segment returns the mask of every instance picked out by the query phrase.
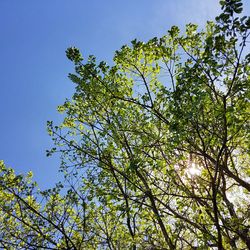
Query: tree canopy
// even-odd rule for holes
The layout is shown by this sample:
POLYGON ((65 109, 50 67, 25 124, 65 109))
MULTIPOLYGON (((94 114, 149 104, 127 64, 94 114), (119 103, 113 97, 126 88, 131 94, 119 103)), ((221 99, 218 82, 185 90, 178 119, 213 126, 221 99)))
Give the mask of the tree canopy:
POLYGON ((32 173, 25 176, 15 174, 13 169, 7 168, 1 161, 0 188, 0 247, 7 249, 158 249, 250 249, 250 136, 249 132, 250 100, 250 54, 246 54, 250 25, 250 17, 240 16, 243 9, 241 0, 220 1, 222 12, 214 22, 207 22, 206 29, 200 30, 195 24, 188 24, 183 34, 175 25, 161 38, 154 38, 145 43, 135 40, 129 46, 125 45, 114 56, 113 65, 98 61, 93 55, 85 59, 76 47, 67 48, 66 55, 75 64, 75 72, 68 76, 76 86, 74 96, 58 107, 58 111, 64 114, 64 121, 59 126, 48 121, 48 131, 54 141, 55 147, 48 151, 48 155, 60 152, 62 162, 59 170, 64 173, 64 180, 52 189, 41 192, 32 180, 32 173))

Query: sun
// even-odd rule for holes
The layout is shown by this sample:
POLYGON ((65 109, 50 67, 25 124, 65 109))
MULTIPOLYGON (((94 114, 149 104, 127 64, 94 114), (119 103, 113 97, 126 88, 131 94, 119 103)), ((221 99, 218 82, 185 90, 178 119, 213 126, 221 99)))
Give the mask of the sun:
POLYGON ((189 177, 191 178, 195 176, 199 176, 201 174, 201 170, 199 166, 196 164, 194 163, 193 162, 189 168, 187 168, 186 172, 188 176, 189 177))

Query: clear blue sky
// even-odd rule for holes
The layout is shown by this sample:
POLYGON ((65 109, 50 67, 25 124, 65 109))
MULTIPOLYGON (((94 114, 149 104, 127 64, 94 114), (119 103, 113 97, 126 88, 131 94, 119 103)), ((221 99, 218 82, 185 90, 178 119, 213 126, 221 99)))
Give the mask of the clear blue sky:
MULTIPOLYGON (((73 66, 66 58, 65 51, 68 46, 75 46, 80 48, 84 55, 94 54, 97 58, 110 62, 114 51, 135 38, 142 40, 147 40, 155 36, 162 36, 173 24, 183 28, 186 23, 193 22, 204 28, 206 20, 213 19, 220 12, 217 0, 110 0, 27 0, 0 0, 0 82, 1 86, 0 111, 0 159, 4 160, 7 165, 12 167, 19 173, 24 173, 30 170, 34 171, 34 177, 42 188, 52 186, 55 181, 60 179, 57 173, 59 165, 59 157, 46 158, 45 150, 52 147, 52 142, 46 131, 46 120, 53 120, 58 123, 62 117, 56 111, 56 107, 64 102, 65 98, 70 98, 74 90, 74 86, 67 78, 68 73, 73 71, 73 66)), ((250 1, 245 0, 245 12, 249 14, 250 6, 250 1)))

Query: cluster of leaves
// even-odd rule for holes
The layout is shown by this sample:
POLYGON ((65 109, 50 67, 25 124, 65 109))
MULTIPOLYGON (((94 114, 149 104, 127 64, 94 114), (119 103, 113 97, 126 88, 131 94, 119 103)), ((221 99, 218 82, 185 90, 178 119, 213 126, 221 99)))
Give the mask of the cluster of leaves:
POLYGON ((38 195, 44 199, 39 204, 35 197, 33 184, 13 174, 12 170, 1 169, 3 173, 0 194, 5 197, 0 206, 0 211, 4 215, 0 222, 1 232, 0 243, 8 249, 13 245, 31 249, 36 244, 42 249, 139 249, 250 249, 250 173, 249 168, 250 158, 249 111, 250 87, 249 66, 250 56, 244 52, 249 34, 250 22, 248 17, 238 17, 242 10, 241 0, 226 0, 221 2, 223 13, 216 18, 216 23, 208 22, 205 31, 199 31, 196 25, 188 24, 184 35, 180 34, 178 27, 173 26, 165 37, 152 39, 146 43, 134 40, 131 46, 124 46, 115 54, 113 67, 103 62, 98 63, 93 55, 84 62, 79 50, 75 47, 67 49, 67 56, 75 65, 75 73, 68 76, 76 85, 76 91, 72 100, 68 100, 57 110, 65 114, 65 121, 59 126, 54 126, 52 122, 48 122, 48 129, 55 143, 55 147, 47 155, 60 151, 62 159, 61 171, 64 172, 68 190, 66 195, 59 195, 60 187, 38 195), (10 170, 10 175, 3 174, 10 170))
POLYGON ((85 221, 87 214, 84 202, 77 197, 77 193, 70 190, 63 196, 59 194, 63 186, 59 183, 54 188, 42 192, 36 187, 36 183, 31 181, 32 173, 30 173, 25 177, 22 175, 16 175, 12 169, 6 167, 1 160, 0 165, 1 174, 0 179, 0 248, 2 249, 80 249, 79 247, 86 239, 84 231, 87 227, 85 221))

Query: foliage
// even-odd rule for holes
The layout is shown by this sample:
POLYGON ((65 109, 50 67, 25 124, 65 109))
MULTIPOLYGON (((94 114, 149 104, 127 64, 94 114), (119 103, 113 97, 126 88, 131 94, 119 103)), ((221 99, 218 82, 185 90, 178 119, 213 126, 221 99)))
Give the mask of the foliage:
POLYGON ((249 110, 250 86, 249 69, 250 55, 244 52, 249 34, 250 18, 237 16, 242 12, 242 4, 240 0, 221 0, 222 14, 217 17, 215 23, 209 21, 205 31, 199 31, 197 25, 187 24, 185 34, 180 34, 178 27, 173 26, 165 37, 152 39, 145 43, 134 40, 131 46, 124 46, 115 53, 113 67, 104 62, 97 63, 95 56, 89 56, 85 63, 78 49, 73 47, 67 50, 67 56, 75 65, 75 73, 68 76, 76 85, 76 91, 71 100, 67 100, 58 110, 66 115, 64 121, 60 126, 54 126, 52 122, 48 122, 48 130, 55 143, 55 147, 47 155, 60 151, 62 159, 61 171, 65 174, 65 190, 60 183, 55 189, 39 193, 30 179, 14 175, 13 170, 2 167, 1 183, 0 224, 1 229, 0 242, 5 249, 43 249, 213 249, 250 249, 250 176, 249 165, 250 161, 249 110), (36 197, 42 197, 40 203, 36 197))

